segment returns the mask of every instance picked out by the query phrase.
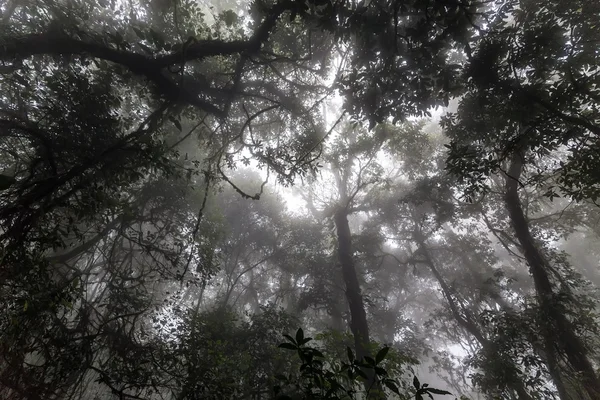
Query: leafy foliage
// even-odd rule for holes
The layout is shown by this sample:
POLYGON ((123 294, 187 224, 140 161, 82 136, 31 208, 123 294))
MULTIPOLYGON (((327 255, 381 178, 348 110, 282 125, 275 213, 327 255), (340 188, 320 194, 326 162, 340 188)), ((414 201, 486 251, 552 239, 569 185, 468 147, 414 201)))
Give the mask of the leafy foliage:
POLYGON ((457 0, 277 0, 198 2, 194 0, 73 0, 10 0, 0 3, 0 397, 8 399, 86 399, 429 398, 449 392, 424 385, 416 376, 457 393, 492 399, 594 399, 600 397, 597 270, 600 115, 598 109, 600 8, 595 0, 457 0), (319 334, 314 341, 299 330, 278 347, 281 333, 299 325, 319 334))
MULTIPOLYGON (((292 399, 298 397, 308 399, 349 399, 360 398, 363 381, 369 380, 368 374, 372 372, 383 387, 401 398, 408 398, 413 396, 400 392, 400 383, 388 374, 383 362, 390 351, 390 347, 383 347, 376 353, 375 358, 367 357, 363 360, 358 360, 350 347, 346 347, 347 361, 335 360, 327 361, 324 354, 316 348, 308 345, 313 339, 305 336, 301 328, 296 331, 295 337, 284 335, 287 341, 278 345, 281 348, 296 352, 301 362, 298 375, 279 375, 280 384, 274 388, 278 399, 292 399)), ((426 384, 421 384, 415 375, 413 382, 415 392, 414 397, 420 400, 426 395, 433 399, 432 394, 447 395, 452 393, 442 390, 431 388, 426 384)), ((374 385, 363 394, 368 398, 379 398, 378 389, 374 385)))

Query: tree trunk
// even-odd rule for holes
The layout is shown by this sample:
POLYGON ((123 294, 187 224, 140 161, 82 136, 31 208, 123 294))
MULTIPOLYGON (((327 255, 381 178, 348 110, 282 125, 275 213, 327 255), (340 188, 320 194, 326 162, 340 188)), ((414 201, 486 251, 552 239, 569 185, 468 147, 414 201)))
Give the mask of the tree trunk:
MULTIPOLYGON (((548 354, 547 348, 543 343, 539 343, 536 337, 529 338, 529 341, 534 351, 543 361, 547 365, 551 379, 556 387, 560 400, 575 400, 569 393, 565 386, 560 367, 557 363, 558 357, 554 354, 548 354)), ((505 313, 514 314, 515 312, 513 308, 497 293, 489 290, 488 294, 494 301, 505 313)))
MULTIPOLYGON (((557 358, 557 351, 564 353, 566 360, 578 377, 577 378, 591 399, 600 399, 600 382, 588 357, 588 352, 581 338, 575 333, 573 325, 558 307, 558 304, 549 275, 551 267, 548 260, 538 248, 530 231, 529 222, 524 214, 518 192, 519 182, 523 167, 522 154, 515 153, 511 161, 510 167, 505 179, 505 203, 516 237, 520 244, 532 275, 537 299, 543 314, 542 320, 544 344, 549 358, 549 366, 556 369, 559 364, 557 358)), ((561 397, 568 396, 568 393, 561 393, 561 397)))
MULTIPOLYGON (((447 284, 442 274, 438 271, 425 243, 425 239, 420 231, 415 231, 415 237, 419 246, 418 250, 424 258, 424 262, 429 268, 441 287, 443 294, 447 301, 453 316, 457 323, 478 341, 487 357, 498 359, 503 358, 498 353, 496 346, 492 341, 488 340, 478 326, 473 322, 473 318, 468 311, 464 310, 466 314, 465 316, 461 315, 460 311, 452 295, 452 290, 447 284)), ((514 371, 508 380, 507 385, 517 396, 518 400, 533 400, 524 386, 523 382, 514 371)))
MULTIPOLYGON (((334 216, 334 220, 336 228, 338 244, 338 257, 341 265, 345 286, 345 290, 350 312, 350 326, 354 339, 356 355, 358 360, 362 360, 366 356, 370 356, 368 348, 370 342, 368 325, 363 300, 355 266, 353 261, 351 243, 351 234, 347 217, 347 210, 341 207, 336 210, 334 216)), ((376 381, 373 370, 365 370, 369 379, 364 383, 370 399, 381 399, 385 398, 382 388, 376 381)))

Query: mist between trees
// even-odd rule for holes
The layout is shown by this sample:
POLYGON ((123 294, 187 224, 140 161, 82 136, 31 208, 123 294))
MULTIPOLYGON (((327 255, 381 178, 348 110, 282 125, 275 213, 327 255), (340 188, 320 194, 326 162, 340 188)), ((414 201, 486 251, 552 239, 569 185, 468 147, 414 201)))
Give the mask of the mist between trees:
POLYGON ((0 398, 9 400, 200 399, 417 399, 600 400, 600 339, 598 314, 600 275, 600 1, 584 0, 203 0, 5 0, 0 6, 0 398))

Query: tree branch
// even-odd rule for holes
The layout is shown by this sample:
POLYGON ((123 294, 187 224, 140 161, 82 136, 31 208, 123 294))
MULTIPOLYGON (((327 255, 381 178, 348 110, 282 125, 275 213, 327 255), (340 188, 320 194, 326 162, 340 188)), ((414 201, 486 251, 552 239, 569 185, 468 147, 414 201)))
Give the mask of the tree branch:
POLYGON ((198 41, 178 51, 167 55, 154 58, 132 52, 115 49, 101 44, 74 38, 55 28, 50 28, 46 32, 5 39, 0 47, 0 60, 13 59, 22 59, 38 55, 84 55, 118 64, 126 68, 135 74, 143 76, 156 85, 159 92, 170 100, 186 102, 220 118, 226 117, 234 94, 237 90, 247 56, 258 52, 264 42, 268 40, 270 33, 274 28, 280 16, 295 5, 293 0, 282 0, 271 8, 262 22, 248 40, 236 40, 227 42, 219 40, 206 40, 198 41), (165 69, 170 66, 217 55, 224 56, 233 54, 242 54, 242 58, 236 69, 232 94, 222 109, 201 98, 197 92, 187 90, 166 75, 165 69))

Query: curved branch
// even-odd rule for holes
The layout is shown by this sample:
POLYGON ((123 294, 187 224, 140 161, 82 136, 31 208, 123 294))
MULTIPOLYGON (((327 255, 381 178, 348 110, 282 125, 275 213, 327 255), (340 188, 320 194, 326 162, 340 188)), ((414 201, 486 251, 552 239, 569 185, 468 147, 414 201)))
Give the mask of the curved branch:
POLYGON ((224 41, 220 40, 206 40, 198 41, 180 50, 164 56, 151 57, 133 52, 120 50, 101 44, 74 38, 59 30, 52 27, 45 32, 18 37, 6 38, 0 48, 0 60, 13 59, 22 59, 38 55, 85 55, 104 60, 123 66, 135 74, 143 76, 156 85, 159 92, 170 100, 186 102, 220 118, 226 117, 234 94, 237 90, 247 56, 258 52, 263 43, 267 41, 279 18, 283 13, 294 7, 294 2, 290 0, 282 0, 276 4, 268 11, 267 15, 251 37, 247 40, 224 41), (168 67, 192 60, 198 60, 213 56, 225 56, 235 54, 241 54, 242 58, 236 69, 233 88, 227 102, 222 109, 199 97, 199 93, 184 88, 168 77, 164 70, 168 67))

